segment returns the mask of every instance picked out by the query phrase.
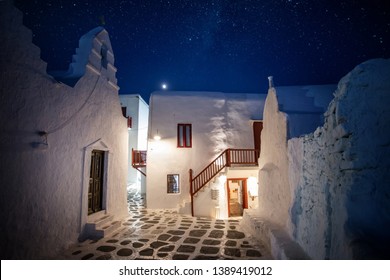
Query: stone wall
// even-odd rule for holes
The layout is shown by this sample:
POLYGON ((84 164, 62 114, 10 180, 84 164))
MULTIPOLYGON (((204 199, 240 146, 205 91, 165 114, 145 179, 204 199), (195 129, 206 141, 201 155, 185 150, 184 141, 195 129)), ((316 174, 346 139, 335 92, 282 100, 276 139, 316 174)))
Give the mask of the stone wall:
POLYGON ((390 253, 384 249, 390 246, 390 136, 390 78, 390 60, 378 59, 366 62, 358 66, 340 81, 334 98, 325 114, 325 124, 313 133, 288 141, 289 181, 293 199, 290 211, 289 233, 302 247, 311 258, 320 259, 349 259, 388 258, 390 253))

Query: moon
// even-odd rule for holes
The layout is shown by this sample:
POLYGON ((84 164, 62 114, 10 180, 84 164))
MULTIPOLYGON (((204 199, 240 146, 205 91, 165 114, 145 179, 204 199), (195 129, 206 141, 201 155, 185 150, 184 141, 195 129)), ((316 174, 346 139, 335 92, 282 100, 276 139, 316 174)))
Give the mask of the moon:
POLYGON ((166 83, 163 83, 161 86, 163 90, 166 90, 168 87, 166 83))

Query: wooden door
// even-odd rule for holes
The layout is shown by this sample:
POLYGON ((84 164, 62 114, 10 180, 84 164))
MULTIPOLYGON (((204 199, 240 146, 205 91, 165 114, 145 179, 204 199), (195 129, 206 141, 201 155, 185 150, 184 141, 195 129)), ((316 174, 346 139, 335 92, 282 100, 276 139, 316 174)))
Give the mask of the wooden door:
POLYGON ((104 162, 104 151, 93 150, 91 156, 90 176, 89 180, 88 203, 88 215, 99 211, 103 209, 102 200, 103 202, 103 184, 104 162))
MULTIPOLYGON (((261 147, 261 132, 263 128, 263 122, 259 121, 255 121, 254 123, 253 121, 253 125, 254 143, 254 147, 255 149, 260 151, 261 147)), ((260 153, 259 154, 260 156, 260 153)))

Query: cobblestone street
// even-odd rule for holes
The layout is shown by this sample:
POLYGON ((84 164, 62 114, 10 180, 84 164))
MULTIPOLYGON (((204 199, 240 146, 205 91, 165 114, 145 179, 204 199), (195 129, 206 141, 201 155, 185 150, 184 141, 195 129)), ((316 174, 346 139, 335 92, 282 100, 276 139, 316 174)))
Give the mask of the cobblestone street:
POLYGON ((65 259, 164 259, 170 260, 211 259, 271 259, 272 257, 265 247, 252 237, 243 232, 240 225, 240 218, 225 220, 216 220, 205 218, 193 217, 189 215, 182 215, 170 210, 149 210, 144 208, 144 198, 135 191, 131 191, 129 195, 129 217, 123 221, 121 228, 110 236, 99 240, 87 240, 71 247, 58 258, 65 259))

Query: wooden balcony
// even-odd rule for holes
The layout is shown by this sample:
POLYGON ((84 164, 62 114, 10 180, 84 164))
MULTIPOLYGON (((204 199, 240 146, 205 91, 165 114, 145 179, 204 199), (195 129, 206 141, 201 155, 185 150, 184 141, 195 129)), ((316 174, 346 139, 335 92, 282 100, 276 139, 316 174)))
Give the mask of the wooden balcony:
POLYGON ((141 150, 136 150, 132 149, 132 167, 136 169, 140 172, 145 176, 146 176, 146 173, 140 168, 146 167, 147 153, 147 151, 141 150))

